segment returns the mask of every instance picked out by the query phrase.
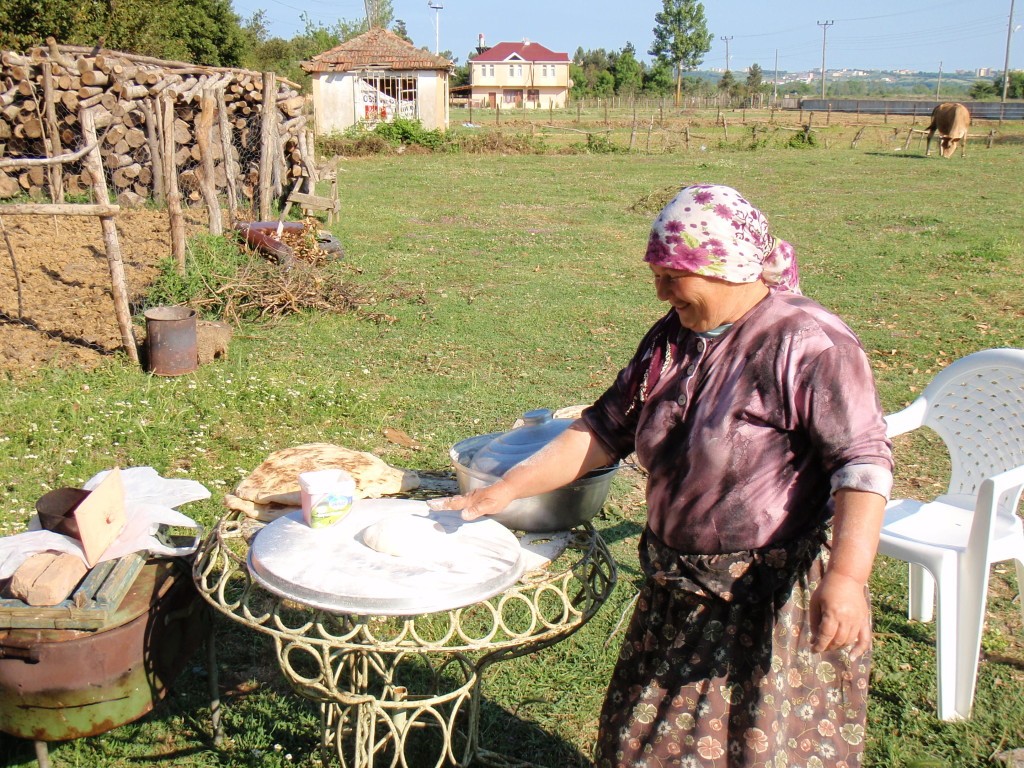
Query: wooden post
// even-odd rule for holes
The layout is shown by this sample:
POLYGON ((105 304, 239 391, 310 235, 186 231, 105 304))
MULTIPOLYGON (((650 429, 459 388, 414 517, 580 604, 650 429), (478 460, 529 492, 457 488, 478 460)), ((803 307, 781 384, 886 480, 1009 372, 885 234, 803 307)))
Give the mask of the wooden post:
MULTIPOLYGON (((139 357, 132 329, 126 282, 114 215, 100 215, 101 224, 112 287, 112 293, 117 321, 121 332, 122 342, 129 357, 134 363, 139 364, 139 357)), ((84 140, 95 147, 84 157, 84 163, 91 177, 93 197, 96 204, 109 204, 109 197, 96 135, 94 114, 91 109, 84 109, 79 114, 84 140)))
POLYGON ((722 115, 722 124, 724 131, 724 138, 727 143, 729 139, 728 127, 726 118, 722 115))
POLYGON ((219 117, 218 122, 223 157, 222 161, 226 177, 226 186, 230 221, 234 221, 238 198, 237 194, 236 181, 238 177, 238 170, 234 155, 232 143, 232 125, 229 119, 223 87, 215 90, 219 117))
POLYGON ((175 156, 176 152, 174 133, 174 95, 165 92, 158 97, 158 109, 162 116, 162 125, 161 125, 165 188, 170 227, 172 254, 177 262, 179 274, 185 275, 185 241, 183 217, 175 156))
POLYGON ((263 80, 261 134, 261 152, 259 166, 259 214, 262 221, 271 221, 272 192, 273 188, 274 149, 276 145, 276 109, 275 105, 276 77, 273 72, 263 72, 263 80))
POLYGON ((0 217, 0 230, 5 240, 13 271, 17 297, 18 315, 19 320, 23 319, 24 315, 21 283, 21 279, 13 247, 3 221, 2 215, 0 217))
MULTIPOLYGON (((63 154, 54 101, 54 92, 52 72, 52 62, 44 61, 42 65, 43 76, 44 106, 48 140, 46 148, 49 157, 63 154)), ((51 201, 55 203, 62 203, 64 199, 62 165, 58 163, 48 167, 51 201)))
POLYGON ((200 188, 208 210, 210 235, 220 235, 224 232, 220 205, 217 195, 214 176, 214 163, 212 147, 214 118, 217 107, 215 97, 209 88, 204 88, 199 96, 200 111, 196 127, 196 140, 201 159, 200 188))
POLYGON ((688 122, 685 126, 685 148, 689 151, 690 143, 690 127, 688 122))
POLYGON ((633 151, 634 147, 636 132, 636 119, 635 114, 633 119, 630 137, 628 151, 631 152, 633 151))
POLYGON ((152 176, 152 190, 154 200, 161 205, 165 202, 164 165, 158 132, 158 118, 151 99, 141 99, 141 107, 145 120, 145 133, 147 145, 150 151, 150 164, 152 176))

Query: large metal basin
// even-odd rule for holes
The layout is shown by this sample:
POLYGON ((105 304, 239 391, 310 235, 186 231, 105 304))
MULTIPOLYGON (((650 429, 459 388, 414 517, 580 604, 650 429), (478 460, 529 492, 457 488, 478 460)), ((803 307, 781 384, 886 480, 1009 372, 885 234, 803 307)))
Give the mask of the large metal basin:
MULTIPOLYGON (((529 532, 545 532, 568 529, 592 519, 602 507, 608 494, 612 477, 618 469, 617 465, 591 471, 571 484, 546 493, 516 500, 493 518, 509 528, 529 532)), ((450 456, 454 465, 460 493, 493 484, 499 477, 470 468, 475 452, 502 433, 492 433, 469 438, 454 445, 450 450, 450 456)))

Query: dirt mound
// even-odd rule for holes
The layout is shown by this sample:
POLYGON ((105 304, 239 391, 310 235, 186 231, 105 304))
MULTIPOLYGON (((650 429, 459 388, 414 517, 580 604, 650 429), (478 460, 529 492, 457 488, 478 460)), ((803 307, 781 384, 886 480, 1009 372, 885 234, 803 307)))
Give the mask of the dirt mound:
MULTIPOLYGON (((16 373, 47 365, 66 367, 92 367, 122 346, 113 303, 110 278, 99 219, 94 217, 7 216, 0 213, 15 258, 0 235, 0 357, 0 371, 16 373), (15 281, 15 264, 19 279, 15 281)), ((138 301, 157 275, 159 260, 172 255, 167 212, 151 210, 124 210, 116 217, 116 221, 130 301, 138 301)), ((187 237, 205 225, 205 213, 187 212, 185 216, 187 237)))

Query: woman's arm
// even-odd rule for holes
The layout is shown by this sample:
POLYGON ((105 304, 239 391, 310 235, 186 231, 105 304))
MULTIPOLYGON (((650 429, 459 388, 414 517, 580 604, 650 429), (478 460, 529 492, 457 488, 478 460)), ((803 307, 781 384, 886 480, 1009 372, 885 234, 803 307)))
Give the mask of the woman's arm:
POLYGON ((885 498, 879 494, 843 488, 836 492, 831 555, 825 575, 811 597, 812 649, 817 652, 853 645, 850 655, 855 659, 871 646, 871 618, 865 588, 873 565, 884 513, 885 498))
POLYGON ((582 420, 577 420, 561 434, 535 454, 512 467, 502 478, 492 485, 475 489, 466 494, 433 501, 429 503, 433 509, 461 510, 463 519, 472 520, 482 516, 497 514, 515 499, 537 495, 566 485, 590 471, 610 464, 614 460, 582 420))

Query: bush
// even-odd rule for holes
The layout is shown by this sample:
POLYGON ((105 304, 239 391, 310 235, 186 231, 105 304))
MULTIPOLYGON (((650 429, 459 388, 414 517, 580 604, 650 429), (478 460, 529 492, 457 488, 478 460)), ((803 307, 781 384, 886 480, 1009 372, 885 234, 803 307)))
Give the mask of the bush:
POLYGON ((587 139, 586 143, 579 142, 571 144, 570 147, 577 152, 591 154, 615 154, 627 152, 626 148, 622 147, 615 143, 606 135, 592 133, 587 135, 587 139))
POLYGON ((817 142, 813 134, 808 130, 796 132, 789 140, 786 145, 787 147, 800 149, 807 148, 811 148, 817 146, 817 142))
POLYGON ((450 151, 457 147, 450 133, 438 129, 426 130, 418 119, 396 118, 390 122, 379 122, 372 132, 394 146, 405 145, 416 145, 425 147, 434 151, 450 151))

